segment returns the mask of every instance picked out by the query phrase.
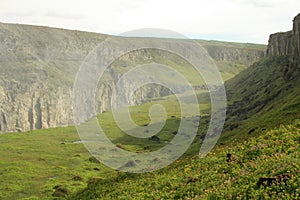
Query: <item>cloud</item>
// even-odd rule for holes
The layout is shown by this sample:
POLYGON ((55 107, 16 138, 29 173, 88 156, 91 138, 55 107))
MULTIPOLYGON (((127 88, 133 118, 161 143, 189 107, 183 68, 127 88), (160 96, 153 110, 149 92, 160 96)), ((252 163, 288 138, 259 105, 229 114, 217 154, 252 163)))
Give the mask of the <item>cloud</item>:
POLYGON ((270 0, 231 0, 234 2, 238 4, 254 5, 252 6, 256 7, 272 7, 280 1, 278 0, 272 0, 274 1, 270 0))
POLYGON ((150 1, 151 0, 136 0, 124 1, 120 0, 118 3, 119 6, 124 10, 133 10, 140 9, 144 5, 150 1))
POLYGON ((57 18, 71 20, 76 20, 83 19, 84 17, 84 15, 72 13, 65 13, 54 11, 44 11, 46 12, 33 11, 27 12, 29 11, 25 11, 21 12, 5 12, 1 14, 3 16, 15 18, 17 17, 34 18, 42 17, 57 18))
POLYGON ((62 1, 58 0, 47 1, 39 0, 28 0, 24 1, 14 0, 0 0, 0 21, 6 22, 42 25, 96 32, 110 34, 119 34, 130 30, 144 28, 154 28, 169 29, 184 34, 192 33, 193 37, 197 35, 218 39, 242 42, 250 42, 267 43, 269 34, 274 32, 287 30, 291 29, 292 18, 298 14, 300 5, 299 0, 190 0, 181 1, 167 0, 100 0, 92 0, 80 1, 66 0, 62 1))
POLYGON ((78 14, 74 13, 70 13, 64 12, 65 13, 53 11, 49 11, 43 14, 39 14, 46 17, 57 18, 65 19, 76 20, 84 19, 84 15, 77 13, 78 14))

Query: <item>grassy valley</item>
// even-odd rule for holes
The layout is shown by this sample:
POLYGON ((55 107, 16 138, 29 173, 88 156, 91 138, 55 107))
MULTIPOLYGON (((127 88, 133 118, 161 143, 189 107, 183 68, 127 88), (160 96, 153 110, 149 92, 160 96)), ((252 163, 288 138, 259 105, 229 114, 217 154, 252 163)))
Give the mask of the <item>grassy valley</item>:
MULTIPOLYGON (((81 142, 75 127, 66 127, 64 128, 57 128, 31 131, 24 133, 9 133, 0 135, 1 140, 0 153, 0 175, 1 173, 0 195, 1 199, 38 198, 51 198, 59 186, 68 190, 58 196, 64 197, 67 194, 71 194, 87 186, 90 181, 96 181, 98 177, 108 178, 121 174, 103 165, 90 155, 81 142)), ((175 96, 170 96, 158 100, 137 106, 131 107, 131 115, 138 125, 143 125, 149 123, 148 109, 154 104, 158 103, 164 105, 168 112, 168 121, 163 129, 158 135, 161 141, 150 141, 147 139, 136 139, 125 134, 119 129, 115 123, 111 112, 105 112, 99 116, 99 122, 109 138, 118 146, 130 151, 145 151, 145 147, 149 150, 154 150, 162 147, 166 145, 165 141, 169 141, 174 137, 173 133, 177 130, 179 121, 180 111, 175 96)), ((200 140, 199 139, 191 146, 195 147, 189 150, 190 155, 195 154, 198 149, 200 140)), ((200 108, 204 111, 208 112, 209 108, 208 104, 201 104, 200 108)), ((199 135, 204 133, 206 129, 202 127, 199 131, 199 135)), ((203 120, 203 126, 207 124, 203 120)))
MULTIPOLYGON (((299 76, 300 71, 298 61, 288 56, 276 56, 263 59, 239 74, 234 78, 226 82, 226 87, 228 94, 228 113, 225 128, 217 147, 206 157, 201 159, 196 155, 202 140, 196 140, 185 156, 181 159, 164 169, 151 173, 134 175, 126 174, 110 179, 101 178, 97 181, 89 184, 87 188, 77 193, 71 197, 77 199, 86 197, 94 199, 112 199, 116 198, 125 199, 299 199, 300 192, 299 185, 300 134, 299 129, 300 103, 299 76)), ((204 99, 206 93, 200 93, 198 99, 204 99)))
MULTIPOLYGON (((88 153, 78 137, 75 127, 70 127, 31 131, 24 133, 11 133, 1 135, 0 157, 1 191, 0 195, 1 199, 51 199, 55 198, 80 199, 227 199, 255 198, 260 199, 270 198, 289 199, 297 199, 299 195, 299 169, 300 120, 295 119, 275 128, 276 122, 266 130, 257 130, 249 136, 246 129, 241 128, 235 129, 245 136, 243 140, 238 137, 229 141, 226 135, 231 133, 226 131, 216 147, 207 157, 199 159, 198 153, 201 142, 200 136, 205 133, 207 123, 204 116, 199 129, 198 134, 193 144, 182 158, 171 165, 158 171, 142 174, 132 174, 115 171, 101 164, 88 153)), ((107 135, 116 145, 127 150, 140 152, 158 149, 165 145, 165 141, 171 140, 179 120, 176 116, 180 113, 172 96, 165 99, 152 102, 131 108, 131 113, 136 122, 141 125, 149 123, 149 118, 147 114, 149 107, 155 103, 162 103, 168 110, 168 120, 164 128, 158 135, 161 141, 150 141, 146 139, 134 139, 126 135, 116 127, 112 120, 111 112, 106 112, 99 116, 99 122, 106 131, 107 135)), ((201 108, 205 114, 209 109, 208 105, 203 104, 201 108)), ((252 123, 259 125, 252 117, 252 123)))
MULTIPOLYGON (((199 148, 209 120, 209 98, 205 90, 196 94, 203 103, 199 105, 201 110, 201 119, 198 134, 190 148, 183 157, 171 165, 158 171, 144 174, 133 174, 114 171, 106 167, 91 157, 80 141, 75 128, 70 127, 31 131, 24 133, 13 133, 1 135, 0 157, 1 189, 0 197, 4 199, 28 198, 33 199, 47 198, 92 199, 237 199, 247 198, 264 199, 270 198, 289 199, 299 199, 299 159, 300 127, 298 103, 299 90, 296 86, 299 82, 296 72, 286 81, 281 66, 285 66, 290 59, 286 58, 267 58, 255 64, 238 75, 233 79, 226 82, 229 100, 229 110, 224 132, 216 147, 207 157, 200 159, 198 155, 199 148), (264 95, 269 87, 270 95, 264 95), (264 101, 262 109, 258 102, 264 101), (263 87, 255 87, 259 83, 263 87), (275 76, 277 81, 271 81, 275 76), (251 99, 252 94, 257 96, 251 99)), ((158 135, 161 141, 150 141, 146 139, 135 139, 123 133, 114 122, 110 110, 98 116, 99 122, 109 138, 118 146, 129 151, 140 152, 159 149, 172 139, 180 121, 180 111, 175 96, 168 96, 137 106, 130 107, 131 114, 136 123, 142 126, 149 123, 148 111, 151 106, 158 103, 166 108, 168 115, 167 123, 158 135)))
MULTIPOLYGON (((213 58, 218 66, 225 83, 228 101, 226 122, 221 136, 216 146, 206 157, 200 159, 198 154, 210 121, 210 96, 203 86, 204 82, 194 69, 183 59, 168 52, 155 51, 150 49, 133 52, 115 61, 104 75, 104 80, 110 86, 110 78, 125 73, 139 64, 156 62, 171 66, 186 77, 195 88, 201 116, 197 134, 188 150, 177 161, 166 167, 156 171, 138 174, 121 172, 105 166, 88 152, 80 138, 75 127, 71 126, 0 134, 0 199, 139 199, 267 199, 300 199, 300 119, 300 79, 300 65, 299 56, 281 55, 267 56, 261 59, 265 45, 232 43, 199 40, 213 58), (259 60, 252 65, 252 60, 259 60)), ((130 108, 130 114, 136 124, 147 128, 150 122, 149 110, 153 105, 160 104, 165 108, 167 115, 166 123, 157 135, 158 139, 144 138, 134 138, 124 133, 114 121, 113 114, 109 109, 97 116, 98 121, 109 139, 118 147, 128 151, 139 153, 154 151, 168 145, 177 133, 182 114, 178 101, 174 95, 165 95, 145 100, 130 108)), ((59 75, 61 83, 72 83, 72 73, 64 80, 63 74, 59 75)), ((14 99, 2 91, 0 100, 14 99)), ((57 102, 63 112, 69 108, 61 106, 69 100, 57 102)), ((184 110, 192 107, 187 100, 183 105, 184 110)), ((87 51, 81 48, 77 53, 83 57, 87 51)), ((188 100, 191 94, 187 92, 180 95, 188 100)), ((38 110, 30 96, 32 109, 38 110)), ((63 62, 54 69, 60 71, 63 67, 63 62)), ((49 85, 55 78, 55 73, 51 74, 49 85)), ((44 107, 38 98, 40 111, 44 107)), ((165 157, 156 157, 153 163, 165 157)), ((169 81, 176 85, 177 80, 173 79, 169 81)), ((72 37, 76 38, 79 33, 74 32, 72 37)), ((50 60, 36 59, 46 63, 50 60)), ((16 27, 8 26, 12 32, 16 27)), ((24 112, 24 116, 28 119, 28 113, 24 112)), ((5 118, 1 115, 1 124, 5 118)), ((102 36, 94 40, 102 40, 102 36)), ((49 101, 43 105, 51 105, 49 101)), ((5 74, 4 68, 0 73, 5 74)), ((31 30, 32 26, 25 28, 31 30)), ((37 57, 41 57, 35 52, 37 57)))

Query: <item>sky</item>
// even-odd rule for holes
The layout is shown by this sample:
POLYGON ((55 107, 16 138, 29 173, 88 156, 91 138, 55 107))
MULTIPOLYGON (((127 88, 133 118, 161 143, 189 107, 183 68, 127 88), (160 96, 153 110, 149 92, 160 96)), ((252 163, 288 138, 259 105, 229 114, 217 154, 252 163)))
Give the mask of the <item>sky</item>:
POLYGON ((270 33, 292 30, 292 20, 300 11, 300 0, 87 0, 83 1, 67 0, 0 0, 0 22, 26 24, 39 25, 94 32, 116 35, 132 30, 146 28, 157 28, 171 30, 184 35, 190 38, 197 39, 220 40, 227 41, 257 43, 267 44, 270 33))

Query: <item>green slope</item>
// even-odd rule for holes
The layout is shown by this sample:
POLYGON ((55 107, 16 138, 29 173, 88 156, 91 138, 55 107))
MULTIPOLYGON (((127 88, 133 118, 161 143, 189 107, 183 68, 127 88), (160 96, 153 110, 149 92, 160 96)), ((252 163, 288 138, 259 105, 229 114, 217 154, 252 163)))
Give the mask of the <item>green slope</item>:
MULTIPOLYGON (((86 198, 97 199, 205 199, 275 199, 299 199, 299 152, 300 136, 299 132, 300 100, 299 78, 300 70, 299 60, 286 56, 263 59, 241 73, 226 83, 229 103, 226 126, 218 147, 214 149, 208 157, 201 159, 194 157, 183 158, 170 166, 157 172, 139 175, 126 174, 110 179, 104 179, 90 183, 87 188, 75 194, 72 198, 82 199, 86 198), (230 153, 231 158, 227 159, 230 153)), ((189 150, 194 153, 195 145, 189 150)))
POLYGON ((299 118, 300 114, 300 78, 300 65, 298 60, 294 60, 287 56, 283 56, 279 57, 272 57, 263 59, 241 73, 234 78, 226 82, 226 86, 228 101, 229 99, 228 106, 227 120, 225 132, 231 132, 223 136, 228 137, 234 135, 235 137, 244 136, 248 133, 255 134, 254 130, 258 131, 264 129, 278 126, 283 123, 289 123, 293 120, 299 118))
POLYGON ((201 159, 197 156, 184 158, 161 170, 155 172, 143 174, 132 174, 120 173, 110 177, 99 176, 99 178, 90 182, 86 188, 71 196, 70 199, 299 199, 300 191, 299 187, 300 175, 299 155, 300 129, 300 121, 298 120, 293 123, 264 133, 260 136, 250 138, 245 141, 235 141, 229 144, 215 148, 207 157, 201 159), (232 155, 228 159, 228 154, 232 155), (263 178, 267 178, 264 183, 263 178), (269 184, 267 180, 272 180, 269 184))

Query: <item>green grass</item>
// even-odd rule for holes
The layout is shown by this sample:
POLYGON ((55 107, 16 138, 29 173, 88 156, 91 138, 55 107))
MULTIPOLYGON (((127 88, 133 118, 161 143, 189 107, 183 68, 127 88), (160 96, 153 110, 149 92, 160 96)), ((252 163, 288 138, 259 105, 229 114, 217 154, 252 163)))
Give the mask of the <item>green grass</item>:
MULTIPOLYGON (((131 116, 135 123, 141 126, 146 126, 150 123, 150 119, 148 113, 150 108, 154 105, 158 104, 163 106, 167 114, 168 119, 162 130, 156 135, 161 139, 161 143, 153 142, 149 143, 148 138, 144 139, 131 137, 120 130, 113 117, 111 112, 106 112, 100 115, 99 116, 99 121, 102 128, 109 138, 113 143, 121 145, 126 149, 132 149, 134 147, 135 150, 142 151, 145 146, 150 147, 151 151, 157 150, 157 149, 162 147, 164 142, 168 142, 174 137, 173 132, 177 131, 178 129, 181 118, 181 113, 180 108, 175 96, 173 95, 162 98, 137 106, 130 107, 131 116)), ((202 99, 200 104, 197 105, 202 113, 202 117, 205 113, 209 113, 210 105, 202 99)), ((203 120, 201 120, 202 124, 202 128, 198 130, 199 134, 203 134, 203 128, 207 126, 203 120)), ((191 106, 191 104, 183 104, 183 109, 189 109, 191 106)), ((198 96, 205 93, 205 91, 198 91, 198 96)), ((190 94, 183 94, 183 96, 188 95, 190 94)), ((192 117, 187 115, 186 118, 192 117)))
POLYGON ((90 155, 82 144, 75 144, 71 141, 78 141, 79 138, 74 127, 69 127, 65 128, 59 128, 44 130, 39 130, 23 133, 11 133, 0 135, 0 172, 1 176, 0 185, 0 199, 21 199, 27 197, 50 198, 54 190, 53 187, 59 185, 63 185, 68 188, 71 192, 75 192, 79 188, 84 187, 86 181, 93 177, 103 175, 104 177, 108 173, 113 173, 111 170, 101 165, 89 161, 90 155), (80 176, 83 181, 73 181, 74 176, 80 176), (100 172, 93 169, 100 168, 100 172), (60 143, 65 142, 65 144, 60 143))
MULTIPOLYGON (((119 173, 108 168, 101 164, 90 161, 91 156, 81 143, 73 143, 80 140, 75 127, 66 127, 62 128, 46 129, 31 131, 23 133, 9 133, 0 135, 0 172, 1 176, 0 185, 0 199, 19 199, 33 197, 51 199, 55 186, 61 186, 66 187, 72 193, 87 186, 87 183, 94 177, 108 178, 119 173), (73 180, 75 177, 81 177, 83 180, 73 180)), ((166 141, 170 141, 174 136, 172 133, 177 130, 178 124, 181 113, 176 99, 173 95, 137 106, 130 107, 132 117, 138 125, 143 125, 149 123, 148 109, 155 104, 163 104, 168 114, 168 119, 166 124, 159 134, 161 142, 150 141, 147 139, 139 139, 131 137, 122 132, 115 123, 111 112, 109 111, 99 115, 99 121, 106 134, 116 145, 130 151, 145 151, 144 147, 148 146, 152 152, 164 146, 166 141)), ((209 105, 202 100, 202 104, 199 104, 199 108, 204 112, 209 112, 209 105)), ((199 134, 203 133, 206 125, 202 121, 203 125, 199 130, 199 134)), ((199 92, 198 96, 203 93, 199 92)), ((188 107, 188 105, 183 106, 188 107)))
POLYGON ((299 162, 300 156, 299 152, 300 146, 300 121, 298 120, 290 125, 282 126, 277 129, 262 133, 257 137, 250 138, 245 141, 234 141, 229 144, 215 148, 207 157, 200 159, 197 155, 179 160, 167 167, 158 171, 144 174, 129 174, 123 173, 104 179, 89 184, 88 187, 71 196, 70 199, 296 199, 300 198, 299 178, 300 168, 299 162), (281 175, 287 175, 290 177, 286 182, 280 181, 271 185, 258 185, 259 179, 264 177, 271 178, 278 177, 281 175), (232 159, 228 162, 227 153, 232 154, 232 159))
POLYGON ((300 118, 300 87, 299 89, 300 81, 299 77, 300 71, 300 65, 296 63, 298 62, 292 63, 290 57, 277 57, 273 58, 266 58, 256 63, 255 64, 239 74, 233 79, 226 82, 226 88, 228 100, 227 122, 225 128, 226 133, 222 137, 231 138, 240 138, 250 136, 263 129, 269 129, 275 126, 279 127, 282 124, 289 124, 295 119, 300 118), (285 72, 287 64, 293 66, 289 71, 285 72), (251 134, 246 134, 252 129, 256 130, 251 134))

